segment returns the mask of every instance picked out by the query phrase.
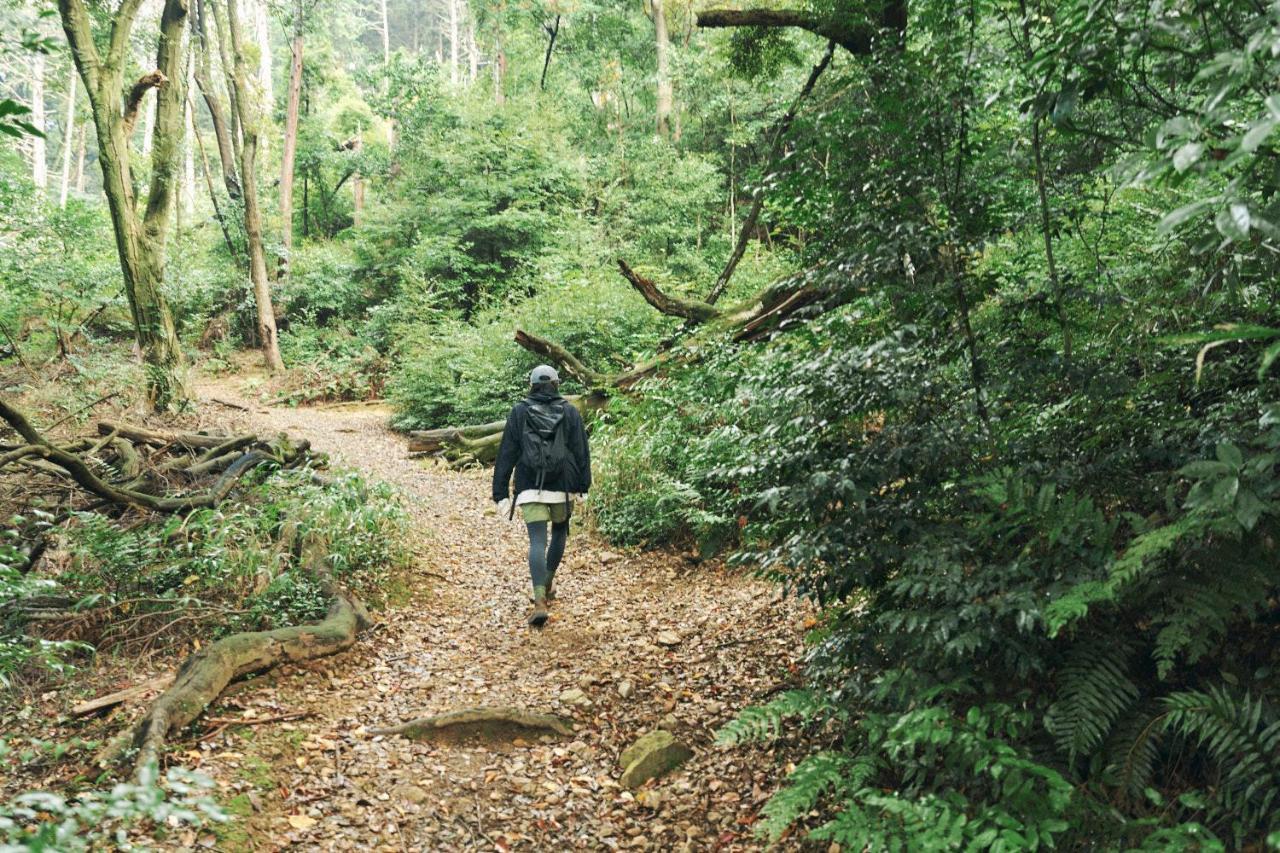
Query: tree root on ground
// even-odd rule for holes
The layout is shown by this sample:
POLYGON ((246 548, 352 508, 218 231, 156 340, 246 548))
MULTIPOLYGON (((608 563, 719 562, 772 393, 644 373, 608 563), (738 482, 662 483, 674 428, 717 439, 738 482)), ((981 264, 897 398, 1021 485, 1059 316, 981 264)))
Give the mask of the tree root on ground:
POLYGON ((374 623, 360 600, 345 592, 334 592, 326 619, 318 623, 260 632, 243 632, 226 637, 189 656, 178 671, 173 683, 155 702, 139 721, 112 741, 98 756, 100 766, 107 767, 136 750, 132 760, 135 779, 149 765, 158 763, 167 738, 193 721, 213 702, 232 681, 245 675, 262 672, 281 664, 306 661, 335 654, 353 645, 359 632, 374 623))
POLYGON ((372 735, 402 735, 413 740, 438 740, 455 741, 471 739, 480 739, 492 741, 509 741, 522 735, 548 735, 569 736, 573 732, 566 721, 552 714, 532 712, 506 706, 482 706, 463 709, 420 718, 392 727, 369 729, 372 735))

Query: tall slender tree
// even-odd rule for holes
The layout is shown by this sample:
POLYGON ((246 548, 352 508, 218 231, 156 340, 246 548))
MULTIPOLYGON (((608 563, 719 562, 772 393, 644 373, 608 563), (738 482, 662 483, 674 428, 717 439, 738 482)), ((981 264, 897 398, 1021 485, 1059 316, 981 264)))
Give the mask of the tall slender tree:
POLYGON ((75 126, 76 106, 78 75, 73 61, 69 66, 69 75, 67 87, 67 101, 63 131, 63 144, 59 196, 59 206, 65 208, 68 198, 71 173, 71 164, 75 126))
MULTIPOLYGON (((31 53, 31 78, 30 83, 31 123, 43 132, 46 126, 45 99, 45 88, 46 58, 42 50, 31 53)), ((43 135, 31 135, 30 140, 32 167, 32 176, 35 186, 40 190, 46 189, 48 180, 46 143, 43 135)))
POLYGON ((231 56, 223 55, 223 63, 229 77, 228 86, 234 93, 234 103, 242 133, 240 149, 240 176, 242 183, 245 234, 250 263, 250 274, 255 301, 259 342, 267 368, 274 372, 283 371, 284 365, 280 352, 269 279, 267 274, 262 221, 256 176, 257 158, 263 123, 263 109, 256 96, 257 85, 247 59, 245 33, 237 0, 226 0, 226 25, 229 36, 231 56))
MULTIPOLYGON (((282 276, 288 273, 290 256, 293 242, 293 195, 295 162, 302 81, 304 37, 304 13, 302 0, 297 0, 294 7, 293 34, 291 45, 291 70, 289 79, 282 156, 279 205, 282 219, 281 237, 283 250, 279 272, 282 276)), ((385 0, 383 4, 384 24, 384 58, 386 47, 385 0)))
POLYGON ((124 77, 132 31, 142 0, 123 0, 110 19, 109 31, 99 34, 85 0, 58 0, 59 14, 87 95, 98 141, 98 156, 137 342, 145 362, 148 398, 155 409, 167 409, 181 404, 187 397, 184 360, 163 290, 167 225, 182 129, 182 104, 184 100, 182 46, 187 14, 186 0, 165 0, 160 19, 155 69, 126 87, 124 77), (151 154, 151 179, 144 212, 138 212, 130 154, 130 134, 143 94, 155 87, 159 93, 155 140, 151 154))
POLYGON ((670 44, 664 8, 663 0, 651 0, 651 5, 655 34, 657 72, 656 77, 656 130, 662 137, 670 136, 670 121, 673 108, 674 94, 670 77, 669 62, 670 44))

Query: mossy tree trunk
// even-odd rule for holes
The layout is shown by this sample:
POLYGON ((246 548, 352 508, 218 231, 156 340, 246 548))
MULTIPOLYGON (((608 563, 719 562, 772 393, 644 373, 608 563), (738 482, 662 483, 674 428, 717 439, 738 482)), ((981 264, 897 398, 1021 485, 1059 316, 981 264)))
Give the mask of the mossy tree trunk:
POLYGON ((99 159, 136 338, 145 363, 148 399, 155 410, 166 410, 180 405, 186 400, 185 363, 163 290, 167 226, 184 127, 182 107, 185 98, 181 40, 187 17, 186 0, 166 0, 161 16, 155 69, 125 89, 123 73, 128 57, 130 37, 142 0, 124 0, 111 19, 110 32, 105 39, 95 40, 93 19, 83 0, 58 0, 59 12, 77 69, 86 88, 99 145, 99 159), (157 88, 157 116, 151 157, 152 173, 145 211, 138 212, 131 169, 129 138, 141 99, 149 88, 157 88))

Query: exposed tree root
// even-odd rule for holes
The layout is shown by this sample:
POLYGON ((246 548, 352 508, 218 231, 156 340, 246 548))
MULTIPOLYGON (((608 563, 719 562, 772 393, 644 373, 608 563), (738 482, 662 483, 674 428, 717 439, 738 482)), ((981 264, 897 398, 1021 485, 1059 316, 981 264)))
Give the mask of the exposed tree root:
POLYGON ((549 735, 569 736, 573 732, 566 721, 552 714, 530 712, 517 708, 501 706, 482 706, 452 711, 437 715, 419 718, 393 727, 370 729, 372 735, 401 735, 414 740, 464 740, 474 738, 496 741, 513 739, 522 735, 549 735))
MULTIPOLYGON (((106 767, 135 750, 132 760, 135 779, 148 764, 158 763, 167 738, 193 721, 213 702, 232 681, 245 675, 264 671, 284 663, 305 661, 338 653, 354 644, 358 633, 373 624, 367 610, 358 599, 346 592, 333 590, 327 617, 319 623, 260 632, 243 632, 226 637, 189 656, 178 671, 173 683, 156 701, 137 723, 110 743, 99 756, 100 765, 106 767)), ((314 568, 330 588, 332 583, 326 570, 314 568)), ((323 565, 325 559, 313 557, 307 565, 323 565)))

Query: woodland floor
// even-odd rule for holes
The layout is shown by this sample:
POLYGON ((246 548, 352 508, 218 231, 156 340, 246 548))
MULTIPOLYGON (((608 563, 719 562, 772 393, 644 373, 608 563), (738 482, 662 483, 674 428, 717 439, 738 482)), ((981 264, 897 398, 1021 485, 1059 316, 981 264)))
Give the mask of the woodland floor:
POLYGON ((713 732, 741 708, 796 683, 807 610, 768 584, 715 562, 696 565, 675 553, 620 553, 575 528, 558 581, 551 619, 542 631, 527 628, 528 586, 523 525, 497 516, 488 497, 490 470, 452 472, 432 461, 409 459, 404 439, 386 429, 388 411, 378 406, 268 407, 247 395, 243 377, 202 382, 203 409, 264 434, 283 432, 310 439, 316 449, 401 491, 409 514, 413 564, 388 603, 374 614, 380 623, 347 652, 236 686, 205 717, 217 719, 309 713, 296 721, 204 729, 174 743, 175 760, 211 775, 237 820, 210 833, 185 833, 173 840, 182 846, 236 850, 313 849, 447 850, 452 849, 754 849, 763 845, 751 833, 757 812, 795 758, 787 746, 722 748, 712 744, 713 732), (367 730, 422 716, 474 705, 508 705, 573 718, 574 735, 558 740, 440 745, 372 735, 367 730), (617 755, 636 738, 662 724, 693 748, 695 757, 678 771, 633 794, 618 785, 617 755), (561 694, 576 688, 590 704, 574 704, 561 694), (660 632, 675 632, 678 643, 659 645, 660 632), (210 399, 245 405, 244 414, 210 399), (634 687, 628 699, 618 689, 625 680, 634 687))

